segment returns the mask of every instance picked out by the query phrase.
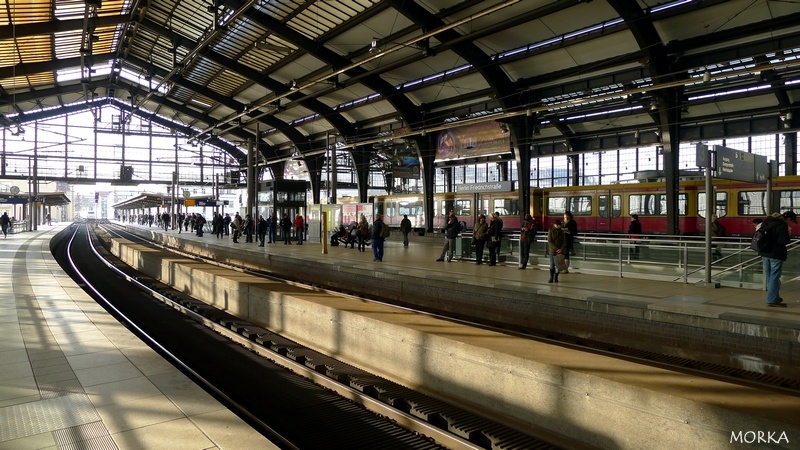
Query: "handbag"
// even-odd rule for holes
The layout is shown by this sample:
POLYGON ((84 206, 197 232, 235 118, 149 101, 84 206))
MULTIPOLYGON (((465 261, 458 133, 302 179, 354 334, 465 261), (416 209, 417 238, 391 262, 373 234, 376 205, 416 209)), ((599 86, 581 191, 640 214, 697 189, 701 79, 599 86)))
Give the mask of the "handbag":
POLYGON ((557 253, 554 258, 555 258, 555 262, 556 270, 560 272, 560 271, 567 270, 569 265, 565 255, 562 253, 557 253))

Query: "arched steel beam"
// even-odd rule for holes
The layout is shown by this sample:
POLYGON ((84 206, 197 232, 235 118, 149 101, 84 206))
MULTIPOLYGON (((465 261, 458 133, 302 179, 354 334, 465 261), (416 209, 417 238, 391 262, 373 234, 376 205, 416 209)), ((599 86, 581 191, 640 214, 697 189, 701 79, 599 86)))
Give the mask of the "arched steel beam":
MULTIPOLYGON (((252 9, 245 14, 250 18, 304 51, 308 54, 324 62, 334 68, 348 66, 354 62, 328 49, 319 43, 306 37, 265 13, 252 9)), ((392 85, 377 76, 368 76, 361 82, 388 101, 408 123, 414 123, 417 116, 417 110, 412 102, 402 94, 398 94, 392 85)), ((369 72, 359 66, 346 72, 348 76, 362 75, 369 72)), ((222 0, 226 4, 233 8, 240 7, 244 2, 237 0, 222 0)), ((340 134, 347 136, 352 136, 339 129, 340 134)))
MULTIPOLYGON (((288 86, 238 62, 212 51, 203 52, 203 57, 245 77, 257 83, 278 94, 283 94, 290 90, 288 86)), ((324 103, 312 98, 308 98, 299 101, 302 106, 317 113, 326 120, 341 134, 353 134, 353 125, 342 116, 324 103)), ((178 34, 149 19, 143 19, 140 25, 170 40, 180 38, 180 45, 190 48, 196 47, 197 43, 187 37, 178 34)), ((290 94, 288 98, 293 99, 303 97, 302 93, 290 94)), ((191 70, 188 70, 186 77, 191 78, 191 70)))
MULTIPOLYGON (((463 41, 452 45, 452 50, 478 70, 487 82, 497 94, 498 101, 506 107, 511 100, 511 95, 514 91, 514 84, 498 66, 490 65, 491 59, 471 41, 463 41)), ((432 30, 442 27, 447 24, 416 3, 400 0, 387 0, 391 5, 410 20, 418 25, 424 30, 432 30)), ((451 41, 464 37, 453 29, 448 29, 438 34, 435 39, 445 42, 451 41)), ((515 104, 509 106, 519 106, 515 104)))

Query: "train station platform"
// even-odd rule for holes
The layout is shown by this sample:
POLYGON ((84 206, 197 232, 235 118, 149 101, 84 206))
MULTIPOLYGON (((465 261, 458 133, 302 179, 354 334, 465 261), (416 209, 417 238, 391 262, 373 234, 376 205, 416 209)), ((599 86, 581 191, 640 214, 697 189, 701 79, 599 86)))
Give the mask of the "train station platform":
POLYGON ((65 274, 52 257, 49 246, 51 238, 67 224, 40 227, 38 231, 11 235, 0 239, 0 346, 0 449, 82 448, 133 449, 277 448, 122 326, 65 274))
POLYGON ((548 283, 549 273, 545 256, 533 256, 527 270, 517 270, 517 264, 477 265, 472 261, 437 262, 444 240, 441 235, 411 236, 409 247, 403 247, 401 235, 396 232, 386 241, 384 262, 374 262, 370 247, 364 253, 340 246, 328 248, 324 255, 321 244, 285 245, 281 242, 261 248, 254 243, 233 244, 231 238, 218 239, 208 233, 203 237, 128 224, 129 229, 170 246, 240 266, 264 269, 322 286, 329 286, 364 295, 384 297, 470 318, 479 310, 481 317, 520 328, 567 334, 618 346, 654 352, 800 380, 800 302, 797 293, 800 283, 797 279, 783 280, 782 293, 788 308, 766 307, 765 292, 753 289, 726 287, 713 289, 680 282, 669 282, 648 278, 647 274, 622 277, 596 273, 590 261, 575 261, 568 274, 562 274, 558 283, 548 283))
MULTIPOLYGON (((535 426, 605 448, 728 448, 742 432, 772 432, 779 448, 790 448, 800 437, 799 398, 794 394, 778 393, 711 378, 694 376, 615 358, 543 344, 526 339, 420 317, 356 301, 334 300, 321 293, 307 293, 237 272, 155 250, 121 239, 115 239, 111 250, 146 273, 242 318, 381 374, 455 401, 484 407, 522 427, 535 426)), ((548 283, 549 272, 538 265, 519 271, 515 265, 479 266, 467 261, 437 262, 443 241, 434 237, 413 238, 408 248, 393 236, 387 243, 383 262, 373 262, 371 252, 333 246, 324 253, 321 244, 301 245, 232 243, 232 239, 129 225, 128 230, 184 252, 243 267, 269 271, 318 286, 330 286, 361 295, 389 298, 457 315, 508 323, 520 328, 573 335, 619 346, 639 348, 736 367, 767 375, 796 370, 794 360, 780 358, 795 355, 800 303, 787 297, 788 309, 766 308, 760 291, 733 288, 707 289, 685 284, 584 273, 578 266, 557 283, 548 283)))

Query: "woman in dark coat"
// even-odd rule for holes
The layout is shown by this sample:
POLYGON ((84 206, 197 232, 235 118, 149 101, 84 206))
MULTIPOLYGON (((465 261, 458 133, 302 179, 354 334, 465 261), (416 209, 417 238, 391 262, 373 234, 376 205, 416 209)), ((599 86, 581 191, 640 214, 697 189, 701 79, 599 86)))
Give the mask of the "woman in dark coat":
POLYGON ((490 262, 488 263, 491 267, 496 265, 501 245, 501 235, 503 224, 498 212, 493 212, 489 227, 489 236, 488 241, 490 262))
POLYGON ((550 266, 550 277, 548 282, 558 282, 558 277, 559 273, 556 267, 556 259, 557 255, 566 254, 566 236, 560 220, 556 220, 551 228, 548 232, 547 241, 547 255, 549 256, 550 266))
POLYGON ((574 246, 574 240, 578 233, 578 229, 572 213, 569 211, 564 212, 564 219, 562 229, 565 234, 566 238, 566 251, 565 255, 568 260, 570 256, 575 255, 574 246))

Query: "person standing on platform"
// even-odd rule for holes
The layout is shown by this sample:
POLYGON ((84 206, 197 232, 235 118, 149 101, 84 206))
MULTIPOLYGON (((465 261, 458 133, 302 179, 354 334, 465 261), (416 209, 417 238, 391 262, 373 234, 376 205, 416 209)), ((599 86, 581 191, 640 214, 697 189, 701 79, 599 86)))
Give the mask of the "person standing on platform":
POLYGON ((642 233, 642 227, 637 214, 631 214, 631 221, 629 225, 628 234, 631 240, 630 258, 638 260, 640 255, 640 251, 637 240, 642 233))
POLYGON ((365 252, 365 241, 369 234, 369 225, 367 221, 365 215, 361 214, 358 225, 357 230, 358 248, 360 252, 365 252))
POLYGON ((7 238, 8 231, 10 223, 10 219, 7 212, 4 212, 0 218, 0 228, 1 228, 4 235, 4 238, 7 238))
POLYGON ((232 239, 233 243, 238 243, 238 240, 241 234, 242 227, 243 223, 242 219, 238 211, 232 221, 232 239))
POLYGON ((195 220, 196 228, 196 234, 198 237, 202 237, 204 233, 204 227, 206 223, 206 219, 201 214, 197 214, 196 221, 195 220))
POLYGON ((162 219, 162 223, 166 232, 168 232, 169 227, 170 223, 170 217, 169 213, 165 211, 162 215, 161 217, 162 219))
POLYGON ((257 223, 257 234, 259 243, 259 247, 265 247, 265 238, 268 231, 268 222, 264 219, 263 215, 259 215, 257 223))
MULTIPOLYGON (((564 212, 564 220, 561 228, 565 234, 566 242, 566 247, 565 256, 567 260, 576 254, 574 249, 574 245, 578 232, 577 224, 574 219, 573 214, 569 211, 564 212)), ((569 273, 568 268, 570 263, 567 263, 566 268, 561 271, 561 273, 569 273)))
POLYGON ((562 224, 560 220, 556 220, 551 228, 548 232, 547 241, 547 255, 549 256, 550 266, 550 277, 548 281, 550 283, 554 282, 558 283, 558 278, 559 272, 556 266, 556 259, 557 255, 562 255, 566 256, 566 250, 567 246, 566 235, 562 228, 562 224))
MULTIPOLYGON (((712 239, 719 237, 725 237, 726 233, 726 229, 720 222, 716 215, 711 215, 711 223, 710 232, 712 239)), ((712 243, 712 252, 713 250, 712 258, 717 260, 723 258, 719 243, 712 243)))
POLYGON ((761 230, 766 231, 770 243, 769 250, 758 252, 762 259, 763 272, 767 282, 767 306, 774 307, 787 307, 780 295, 781 279, 783 264, 787 259, 788 255, 787 249, 791 236, 789 222, 797 223, 797 215, 792 211, 787 211, 782 214, 775 213, 767 218, 761 225, 761 230))
POLYGON ((472 244, 476 247, 476 265, 480 265, 483 264, 483 255, 484 249, 488 235, 488 225, 486 222, 486 218, 484 214, 480 214, 478 217, 478 222, 475 226, 473 232, 472 244))
POLYGON ((503 222, 500 218, 499 214, 497 211, 492 214, 492 218, 489 224, 489 236, 488 241, 490 262, 489 260, 489 266, 496 266, 496 265, 500 251, 501 243, 501 234, 503 226, 503 222))
POLYGON ((253 239, 254 225, 251 214, 247 214, 245 217, 243 227, 243 231, 245 235, 245 243, 254 243, 253 239))
POLYGON ((563 219, 562 229, 564 232, 566 237, 567 245, 565 257, 566 256, 568 260, 570 256, 575 256, 574 246, 575 238, 577 237, 578 231, 577 224, 574 219, 573 215, 570 211, 566 211, 563 216, 564 220, 563 219))
POLYGON ((412 228, 411 223, 406 214, 401 221, 400 226, 400 230, 403 235, 403 243, 404 247, 408 247, 409 243, 409 239, 408 238, 412 228))
POLYGON ((289 217, 288 214, 284 214, 281 223, 282 232, 284 243, 284 245, 292 245, 291 240, 291 232, 293 225, 292 221, 289 217))
POLYGON ((216 231, 215 236, 219 239, 223 239, 225 228, 225 223, 222 214, 218 213, 214 213, 215 215, 213 221, 216 231))
POLYGON ((444 228, 445 242, 440 257, 435 261, 445 261, 445 256, 448 262, 452 261, 455 251, 456 240, 460 230, 460 225, 457 221, 455 216, 448 216, 448 222, 444 228))
POLYGON ((51 226, 52 225, 51 220, 51 215, 48 213, 47 212, 45 219, 45 223, 49 226, 51 226))
POLYGON ((303 241, 304 224, 304 220, 302 215, 298 213, 295 217, 294 221, 295 235, 298 245, 302 245, 303 241))
POLYGON ((225 236, 229 235, 229 228, 232 221, 232 220, 229 213, 226 213, 224 219, 223 218, 224 228, 224 234, 225 236))
POLYGON ((534 219, 530 214, 526 214, 521 228, 520 241, 520 260, 518 269, 525 269, 527 266, 530 254, 530 249, 533 242, 535 242, 536 228, 534 219))
POLYGON ((382 234, 382 228, 388 226, 383 223, 381 214, 377 214, 372 228, 372 248, 374 257, 373 262, 382 262, 384 251, 384 238, 382 234))
POLYGON ((269 243, 277 243, 277 233, 278 223, 277 216, 276 212, 273 212, 269 220, 269 243))

